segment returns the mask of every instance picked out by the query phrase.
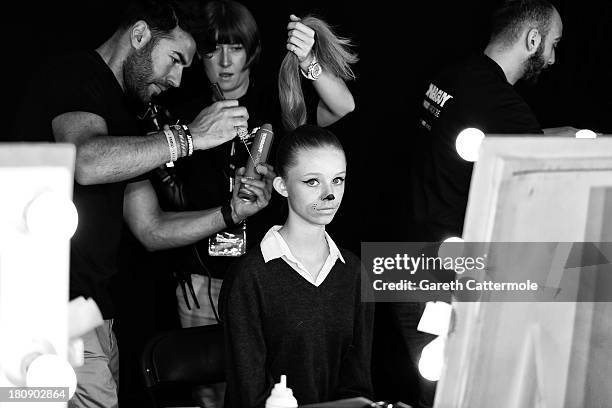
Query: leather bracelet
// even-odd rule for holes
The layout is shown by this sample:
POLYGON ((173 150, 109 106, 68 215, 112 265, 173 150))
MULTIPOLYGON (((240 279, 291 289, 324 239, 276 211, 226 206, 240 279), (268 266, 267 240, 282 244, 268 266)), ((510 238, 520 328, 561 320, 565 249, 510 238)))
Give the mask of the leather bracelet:
POLYGON ((188 145, 188 156, 191 156, 193 153, 193 139, 190 131, 187 125, 181 124, 183 125, 181 125, 185 133, 187 139, 188 145))
POLYGON ((177 139, 180 150, 179 153, 179 158, 188 156, 188 148, 186 136, 184 131, 182 127, 178 126, 173 126, 172 128, 177 130, 177 139))
POLYGON ((224 221, 226 225, 226 228, 233 228, 239 225, 235 223, 232 217, 232 209, 229 201, 227 202, 221 206, 221 213, 224 221))
POLYGON ((188 141, 183 127, 179 125, 170 125, 169 127, 173 132, 176 131, 175 137, 177 142, 178 150, 178 158, 185 157, 189 155, 188 141))

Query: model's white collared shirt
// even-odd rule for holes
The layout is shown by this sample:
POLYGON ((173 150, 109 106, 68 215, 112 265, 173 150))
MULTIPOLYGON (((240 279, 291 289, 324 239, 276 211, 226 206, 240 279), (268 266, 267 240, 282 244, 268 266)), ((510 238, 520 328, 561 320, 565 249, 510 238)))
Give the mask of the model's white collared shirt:
POLYGON ((345 264, 345 262, 338 248, 329 235, 325 231, 325 236, 329 249, 329 254, 325 262, 317 276, 316 281, 313 277, 303 265, 295 257, 291 252, 287 244, 277 231, 283 226, 278 225, 271 227, 262 240, 260 246, 264 261, 266 263, 273 259, 281 258, 302 277, 315 286, 321 285, 331 270, 338 259, 345 264))

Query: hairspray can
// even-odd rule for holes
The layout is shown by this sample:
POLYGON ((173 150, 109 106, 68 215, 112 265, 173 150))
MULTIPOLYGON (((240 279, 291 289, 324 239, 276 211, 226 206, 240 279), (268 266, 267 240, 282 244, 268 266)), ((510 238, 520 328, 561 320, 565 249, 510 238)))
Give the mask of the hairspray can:
MULTIPOLYGON (((265 163, 267 159, 274 134, 271 125, 266 123, 261 126, 257 131, 251 147, 250 156, 247 162, 244 177, 254 179, 261 179, 261 175, 257 173, 256 168, 257 164, 265 163)), ((245 188, 241 187, 238 193, 239 197, 245 200, 252 201, 256 200, 256 196, 245 188)))

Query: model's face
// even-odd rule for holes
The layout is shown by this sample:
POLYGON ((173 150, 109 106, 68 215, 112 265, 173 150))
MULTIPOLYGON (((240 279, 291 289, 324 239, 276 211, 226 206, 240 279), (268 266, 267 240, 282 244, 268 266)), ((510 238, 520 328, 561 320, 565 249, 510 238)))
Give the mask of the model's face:
POLYGON ((196 49, 195 41, 190 34, 177 27, 170 34, 170 38, 161 38, 156 42, 149 40, 142 48, 132 50, 124 63, 124 82, 127 90, 143 102, 149 102, 153 96, 157 95, 171 87, 179 87, 181 80, 183 68, 190 65, 196 49))
POLYGON ((316 225, 325 225, 332 221, 340 205, 344 194, 346 171, 346 161, 344 153, 336 147, 324 147, 306 150, 302 150, 298 152, 296 164, 287 171, 287 175, 283 179, 289 206, 289 217, 298 217, 307 222, 316 225))
POLYGON ((556 48, 561 39, 563 26, 560 16, 556 10, 554 10, 550 28, 548 33, 538 47, 535 53, 529 57, 525 64, 525 70, 524 79, 531 82, 535 82, 543 70, 554 64, 556 60, 556 48))
POLYGON ((204 55, 203 60, 206 74, 211 83, 218 83, 223 92, 225 97, 229 99, 236 99, 243 96, 246 92, 248 88, 249 82, 250 69, 244 69, 247 62, 247 56, 246 51, 242 44, 217 44, 215 51, 204 55))

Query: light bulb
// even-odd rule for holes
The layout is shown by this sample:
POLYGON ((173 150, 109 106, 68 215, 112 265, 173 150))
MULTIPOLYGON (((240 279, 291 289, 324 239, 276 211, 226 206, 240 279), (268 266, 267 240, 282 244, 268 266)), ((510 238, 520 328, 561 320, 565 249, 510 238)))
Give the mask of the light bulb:
POLYGON ((440 301, 436 301, 434 302, 430 301, 425 304, 425 309, 417 326, 417 330, 423 332, 440 336, 441 335, 447 335, 450 323, 452 311, 452 306, 448 303, 440 301))
POLYGON ((441 375, 444 361, 444 355, 445 337, 439 336, 423 348, 418 365, 420 375, 430 381, 438 381, 441 375))
POLYGON ((9 336, 3 336, 0 346, 0 379, 3 374, 7 377, 9 381, 18 386, 26 386, 26 368, 37 357, 44 354, 55 354, 55 350, 52 344, 48 341, 40 338, 32 339, 26 334, 14 331, 9 336))
POLYGON ((33 360, 27 368, 26 379, 26 387, 68 387, 68 400, 73 396, 77 385, 77 380, 75 372, 71 365, 65 360, 54 354, 42 354, 33 360))
POLYGON ((597 135, 594 131, 587 129, 581 129, 576 132, 575 137, 579 139, 594 139, 598 136, 597 135))
POLYGON ((463 256, 465 247, 463 239, 458 237, 449 237, 443 241, 440 245, 438 249, 438 257, 443 260, 445 260, 449 258, 453 259, 457 259, 463 256))
POLYGON ((43 192, 34 198, 27 207, 25 217, 28 230, 34 235, 40 237, 64 239, 70 239, 76 230, 78 222, 78 216, 77 211, 72 201, 55 192, 43 192))
POLYGON ((466 128, 458 134, 455 145, 458 154, 463 159, 470 162, 474 162, 478 160, 480 146, 485 136, 483 132, 476 128, 466 128))

